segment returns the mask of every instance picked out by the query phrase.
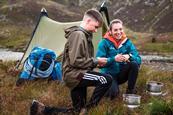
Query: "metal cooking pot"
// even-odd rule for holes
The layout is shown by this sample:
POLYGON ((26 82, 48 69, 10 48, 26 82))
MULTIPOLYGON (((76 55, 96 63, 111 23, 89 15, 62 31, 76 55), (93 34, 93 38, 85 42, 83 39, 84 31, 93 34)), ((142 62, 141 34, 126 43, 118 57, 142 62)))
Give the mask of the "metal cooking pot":
POLYGON ((155 81, 149 81, 148 83, 147 81, 146 87, 147 91, 151 92, 156 93, 162 92, 163 83, 155 81))
POLYGON ((123 94, 123 100, 128 107, 133 108, 138 107, 140 104, 141 100, 141 96, 134 94, 123 94))

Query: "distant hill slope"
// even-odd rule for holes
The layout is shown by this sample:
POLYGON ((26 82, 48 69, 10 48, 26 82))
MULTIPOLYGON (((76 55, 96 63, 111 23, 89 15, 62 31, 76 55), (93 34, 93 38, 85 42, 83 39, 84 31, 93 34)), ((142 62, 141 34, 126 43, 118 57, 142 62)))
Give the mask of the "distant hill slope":
MULTIPOLYGON (((30 0, 24 0, 26 1, 20 0, 10 0, 7 2, 0 2, 0 20, 1 22, 4 21, 10 22, 16 24, 35 24, 37 21, 37 19, 39 16, 41 8, 46 8, 50 17, 56 20, 61 21, 69 21, 72 19, 73 21, 80 20, 82 17, 81 13, 76 13, 75 10, 72 10, 66 6, 62 4, 57 3, 53 1, 41 0, 34 0, 36 1, 30 0)), ((83 10, 78 11, 79 12, 83 10)))
POLYGON ((46 8, 48 12, 50 17, 56 20, 61 21, 74 21, 81 20, 83 14, 86 9, 98 6, 99 4, 100 6, 103 1, 106 1, 106 4, 108 8, 109 14, 111 19, 115 18, 119 18, 123 20, 126 26, 134 31, 146 32, 150 31, 151 32, 163 32, 161 33, 168 32, 172 32, 173 30, 173 25, 172 21, 173 17, 173 0, 118 0, 60 0, 34 0, 36 1, 30 0, 24 0, 26 1, 20 0, 1 0, 0 3, 0 22, 5 21, 14 22, 12 23, 19 24, 24 24, 22 23, 31 24, 35 24, 37 20, 41 8, 44 7, 46 8))
POLYGON ((119 0, 115 0, 117 1, 113 1, 110 6, 115 10, 109 10, 113 16, 114 17, 116 17, 122 19, 128 27, 135 31, 140 31, 145 32, 143 31, 160 32, 172 32, 173 30, 173 25, 172 21, 173 17, 173 1, 171 0, 125 0, 126 2, 119 0), (117 2, 118 4, 118 5, 116 4, 117 2))
POLYGON ((108 8, 110 19, 119 18, 124 21, 124 22, 126 26, 134 31, 143 32, 153 32, 158 33, 173 32, 173 25, 172 21, 173 17, 173 0, 64 0, 58 1, 60 0, 53 0, 55 1, 65 5, 82 9, 85 9, 95 7, 99 5, 104 1, 106 1, 106 5, 108 8))
MULTIPOLYGON (((144 41, 151 41, 149 35, 145 36, 144 33, 149 32, 154 34, 154 38, 160 39, 159 33, 165 33, 164 36, 168 32, 172 33, 167 37, 166 42, 171 42, 170 47, 166 43, 166 49, 172 49, 172 40, 173 25, 172 21, 173 17, 173 0, 115 0, 0 0, 0 48, 9 48, 13 50, 22 51, 25 49, 26 45, 30 38, 33 30, 38 20, 41 8, 43 7, 47 10, 49 17, 57 21, 63 22, 76 21, 82 20, 83 14, 87 9, 100 6, 104 1, 106 1, 106 5, 108 9, 109 15, 111 20, 115 18, 120 18, 124 23, 130 32, 129 37, 132 38, 138 38, 137 37, 133 32, 139 32, 140 34, 138 37, 140 39, 136 39, 136 44, 138 44, 141 48, 143 43, 145 49, 144 41), (146 39, 143 39, 140 36, 141 36, 146 39)), ((158 46, 160 47, 155 49, 159 49, 163 46, 158 46)), ((153 48, 153 44, 151 44, 151 48, 153 48)))

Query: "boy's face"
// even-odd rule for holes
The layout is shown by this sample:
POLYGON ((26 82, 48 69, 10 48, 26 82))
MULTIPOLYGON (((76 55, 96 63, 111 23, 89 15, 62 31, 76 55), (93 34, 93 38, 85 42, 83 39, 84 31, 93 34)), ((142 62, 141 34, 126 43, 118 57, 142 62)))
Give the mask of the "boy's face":
POLYGON ((87 22, 87 26, 88 26, 87 30, 94 33, 97 32, 97 31, 99 27, 99 22, 93 19, 89 19, 87 22))
POLYGON ((112 25, 112 29, 110 31, 112 35, 112 37, 117 39, 121 39, 123 32, 123 27, 121 23, 115 23, 112 25))

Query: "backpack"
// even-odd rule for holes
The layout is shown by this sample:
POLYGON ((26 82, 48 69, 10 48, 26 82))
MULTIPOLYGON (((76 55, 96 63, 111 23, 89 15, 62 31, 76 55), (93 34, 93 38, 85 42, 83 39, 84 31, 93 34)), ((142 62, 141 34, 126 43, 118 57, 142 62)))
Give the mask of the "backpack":
POLYGON ((62 80, 61 65, 61 64, 55 61, 56 57, 56 55, 52 50, 40 47, 34 47, 31 52, 27 58, 24 63, 23 70, 20 75, 20 79, 21 78, 32 80, 36 78, 45 78, 52 77, 53 80, 58 80, 56 79, 62 80))

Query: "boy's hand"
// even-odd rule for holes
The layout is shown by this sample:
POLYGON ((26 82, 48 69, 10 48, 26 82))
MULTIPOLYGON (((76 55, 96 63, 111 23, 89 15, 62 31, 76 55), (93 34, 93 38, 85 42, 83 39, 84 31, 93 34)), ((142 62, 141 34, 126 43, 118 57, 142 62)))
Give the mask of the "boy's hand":
POLYGON ((98 65, 99 67, 103 67, 107 62, 107 58, 102 57, 98 57, 97 59, 98 61, 98 65))

